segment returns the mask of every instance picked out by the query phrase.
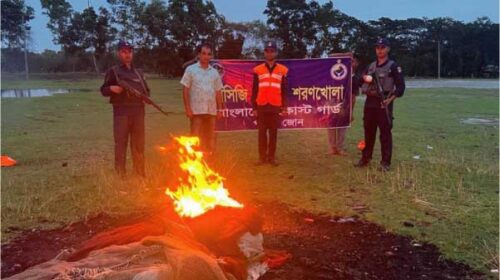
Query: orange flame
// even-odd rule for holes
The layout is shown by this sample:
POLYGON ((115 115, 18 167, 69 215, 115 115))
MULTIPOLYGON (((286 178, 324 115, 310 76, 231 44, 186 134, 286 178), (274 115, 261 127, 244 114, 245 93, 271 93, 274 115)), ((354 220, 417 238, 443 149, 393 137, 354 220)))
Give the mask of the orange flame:
POLYGON ((190 137, 183 136, 174 138, 179 145, 180 168, 187 173, 188 177, 187 184, 181 181, 176 191, 171 191, 168 187, 165 193, 173 199, 176 212, 181 216, 186 217, 195 217, 200 215, 217 206, 234 207, 243 207, 243 205, 230 197, 228 190, 224 187, 223 182, 224 178, 212 170, 203 159, 203 154, 199 149, 199 137, 190 137))

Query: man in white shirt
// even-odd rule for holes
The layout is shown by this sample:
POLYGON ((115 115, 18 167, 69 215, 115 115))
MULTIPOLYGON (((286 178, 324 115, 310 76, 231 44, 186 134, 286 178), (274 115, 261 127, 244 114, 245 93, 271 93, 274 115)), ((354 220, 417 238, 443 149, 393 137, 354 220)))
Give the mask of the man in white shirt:
POLYGON ((221 78, 217 70, 208 64, 212 58, 212 47, 207 44, 203 44, 198 49, 198 62, 186 68, 185 72, 180 82, 183 86, 183 98, 185 107, 186 115, 190 120, 191 124, 191 134, 200 138, 202 150, 209 155, 213 153, 215 146, 215 133, 216 117, 221 115, 219 109, 222 109, 222 103, 221 90, 223 86, 221 78))

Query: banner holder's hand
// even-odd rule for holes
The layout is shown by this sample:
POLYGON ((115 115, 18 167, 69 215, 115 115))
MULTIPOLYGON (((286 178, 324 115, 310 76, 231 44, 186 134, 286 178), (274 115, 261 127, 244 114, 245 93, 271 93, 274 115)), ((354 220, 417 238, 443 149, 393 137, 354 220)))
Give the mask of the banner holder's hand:
POLYGON ((282 116, 287 116, 287 109, 288 108, 284 107, 280 109, 280 111, 279 115, 282 116))
POLYGON ((223 118, 223 115, 221 111, 222 110, 224 109, 217 109, 217 111, 216 118, 219 119, 223 118))

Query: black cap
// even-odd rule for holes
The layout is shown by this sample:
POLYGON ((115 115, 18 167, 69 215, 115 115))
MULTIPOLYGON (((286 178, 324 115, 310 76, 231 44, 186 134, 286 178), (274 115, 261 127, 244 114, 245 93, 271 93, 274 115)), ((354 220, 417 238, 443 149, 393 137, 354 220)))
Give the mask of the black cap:
POLYGON ((388 40, 384 38, 378 38, 375 44, 376 48, 378 46, 386 47, 390 47, 390 45, 388 40))
POLYGON ((265 50, 268 49, 272 49, 276 51, 277 50, 277 46, 276 42, 272 41, 269 41, 265 42, 264 50, 265 48, 265 50))
POLYGON ((120 40, 122 41, 119 41, 117 48, 118 46, 118 50, 120 50, 124 48, 127 48, 132 50, 133 48, 133 46, 129 43, 126 41, 120 40))

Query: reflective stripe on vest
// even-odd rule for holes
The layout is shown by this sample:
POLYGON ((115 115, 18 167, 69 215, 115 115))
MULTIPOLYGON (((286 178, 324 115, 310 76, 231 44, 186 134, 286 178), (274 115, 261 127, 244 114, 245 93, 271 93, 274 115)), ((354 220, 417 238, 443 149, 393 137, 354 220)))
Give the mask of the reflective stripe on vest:
POLYGON ((281 85, 280 83, 270 82, 271 83, 267 82, 260 82, 259 84, 259 88, 270 87, 274 87, 280 89, 281 89, 281 85))
POLYGON ((282 106, 281 93, 281 84, 283 77, 287 75, 288 69, 283 65, 277 63, 271 74, 265 63, 259 65, 254 68, 254 72, 258 77, 258 84, 257 105, 262 106, 268 104, 275 106, 282 106))

